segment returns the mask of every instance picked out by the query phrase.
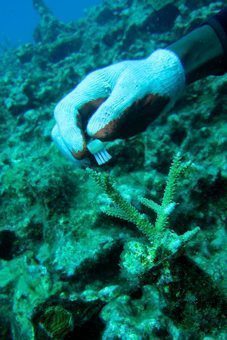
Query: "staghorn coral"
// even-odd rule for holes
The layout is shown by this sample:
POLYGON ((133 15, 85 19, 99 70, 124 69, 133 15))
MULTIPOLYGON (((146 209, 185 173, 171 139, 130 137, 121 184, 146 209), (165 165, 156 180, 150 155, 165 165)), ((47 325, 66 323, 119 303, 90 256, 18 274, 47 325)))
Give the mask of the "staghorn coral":
POLYGON ((123 252, 123 266, 127 268, 131 267, 130 272, 134 274, 140 274, 144 272, 178 252, 181 248, 197 234, 200 228, 198 227, 186 232, 181 236, 168 228, 169 216, 172 212, 175 206, 174 197, 179 180, 186 167, 181 162, 181 156, 178 152, 175 156, 169 171, 162 201, 160 205, 150 199, 144 198, 140 199, 141 203, 156 213, 157 217, 154 225, 151 224, 147 216, 138 211, 132 204, 125 200, 115 188, 112 180, 107 173, 100 173, 90 169, 87 170, 97 184, 101 187, 114 203, 114 207, 109 207, 103 210, 107 215, 123 219, 136 225, 139 230, 146 236, 149 241, 149 245, 144 245, 139 242, 129 241, 126 247, 126 252, 123 252))

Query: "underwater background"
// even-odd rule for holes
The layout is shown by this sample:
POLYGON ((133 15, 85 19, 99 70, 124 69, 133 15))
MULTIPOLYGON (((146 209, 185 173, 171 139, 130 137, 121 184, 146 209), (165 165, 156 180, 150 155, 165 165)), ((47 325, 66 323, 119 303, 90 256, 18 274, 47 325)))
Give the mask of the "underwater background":
MULTIPOLYGON (((1 3, 0 20, 0 46, 11 47, 19 44, 29 42, 33 40, 33 32, 39 21, 39 17, 37 12, 34 7, 32 0, 24 0, 22 1, 12 0, 8 2, 1 3)), ((74 21, 79 18, 85 14, 87 9, 94 5, 99 4, 102 0, 85 0, 81 1, 67 0, 62 1, 50 0, 46 0, 45 3, 56 17, 60 20, 67 22, 74 21)))
POLYGON ((113 160, 102 167, 94 166, 92 170, 77 169, 59 153, 50 136, 54 123, 53 112, 56 104, 92 70, 127 59, 139 59, 147 56, 157 48, 166 46, 199 25, 226 5, 226 1, 188 0, 163 1, 131 0, 84 2, 84 6, 95 4, 82 16, 82 5, 74 4, 63 13, 53 1, 30 0, 31 26, 37 21, 34 31, 24 32, 11 25, 12 34, 1 32, 0 95, 0 182, 0 339, 179 339, 226 340, 226 245, 227 167, 226 159, 227 141, 227 75, 207 77, 188 86, 183 96, 171 112, 160 114, 144 132, 124 140, 115 140, 108 145, 113 160), (163 196, 168 196, 169 211, 161 228, 163 196), (32 8, 32 3, 37 3, 36 10, 32 8), (140 233, 143 226, 147 232, 140 233))

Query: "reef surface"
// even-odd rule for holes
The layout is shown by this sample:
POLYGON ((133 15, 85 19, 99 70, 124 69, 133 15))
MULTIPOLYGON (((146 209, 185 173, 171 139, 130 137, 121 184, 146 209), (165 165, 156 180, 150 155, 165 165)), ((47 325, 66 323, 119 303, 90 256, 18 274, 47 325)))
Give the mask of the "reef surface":
POLYGON ((54 124, 53 111, 58 101, 81 81, 86 74, 93 70, 122 60, 147 57, 155 48, 164 47, 204 21, 208 16, 218 12, 225 3, 220 1, 164 1, 157 8, 157 1, 141 0, 105 1, 87 12, 83 19, 67 24, 57 21, 42 1, 34 0, 34 5, 40 15, 40 23, 34 34, 35 43, 21 46, 15 50, 8 50, 1 56, 0 73, 0 141, 1 145, 0 164, 0 182, 0 339, 213 339, 225 339, 224 302, 226 298, 226 275, 225 266, 227 182, 226 152, 227 146, 227 75, 203 79, 189 86, 184 95, 171 112, 160 114, 144 132, 134 137, 110 143, 111 162, 96 170, 117 178, 115 186, 123 199, 132 204, 153 222, 155 217, 137 199, 143 196, 160 203, 174 155, 181 151, 183 164, 189 164, 176 192, 175 205, 168 222, 168 229, 180 235, 199 227, 199 232, 180 251, 167 256, 153 266, 149 266, 148 239, 133 225, 132 220, 127 221, 103 214, 103 209, 110 212, 112 205, 110 198, 95 183, 89 172, 75 168, 61 156, 51 140, 50 133, 54 124), (134 270, 139 263, 141 271, 134 270))

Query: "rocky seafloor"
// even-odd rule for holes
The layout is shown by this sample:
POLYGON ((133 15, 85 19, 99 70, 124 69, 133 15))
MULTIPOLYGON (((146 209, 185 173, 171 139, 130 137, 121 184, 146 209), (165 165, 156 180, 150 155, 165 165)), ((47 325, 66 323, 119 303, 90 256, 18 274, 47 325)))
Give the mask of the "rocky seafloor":
MULTIPOLYGON (((224 1, 167 1, 157 8, 157 1, 141 0, 104 1, 100 5, 88 11, 83 19, 67 24, 60 23, 44 5, 42 1, 34 0, 34 5, 41 16, 39 25, 34 33, 35 43, 21 46, 15 50, 8 50, 1 56, 0 73, 0 141, 1 145, 0 166, 0 339, 210 339, 226 339, 225 326, 226 276, 225 265, 227 186, 227 165, 226 161, 227 139, 226 113, 227 109, 227 75, 206 78, 189 86, 184 95, 171 112, 160 114, 144 132, 126 140, 116 140, 109 145, 113 160, 102 168, 95 167, 104 176, 111 175, 115 178, 115 186, 124 198, 147 216, 150 212, 142 207, 138 198, 147 197, 160 203, 171 163, 175 154, 180 151, 182 155, 182 162, 189 165, 185 174, 180 180, 175 199, 176 205, 169 219, 168 230, 173 230, 172 235, 181 235, 199 226, 199 232, 177 252, 169 254, 160 261, 149 267, 149 254, 145 254, 148 241, 132 223, 102 214, 100 207, 108 210, 110 199, 95 183, 87 171, 75 168, 61 156, 51 140, 50 133, 54 124, 53 111, 56 103, 90 71, 122 60, 146 57, 157 47, 164 47, 204 21, 210 15, 219 11, 224 6, 224 1), (133 266, 140 261, 142 272, 133 271, 133 266)), ((151 214, 148 218, 153 222, 155 217, 151 214)))

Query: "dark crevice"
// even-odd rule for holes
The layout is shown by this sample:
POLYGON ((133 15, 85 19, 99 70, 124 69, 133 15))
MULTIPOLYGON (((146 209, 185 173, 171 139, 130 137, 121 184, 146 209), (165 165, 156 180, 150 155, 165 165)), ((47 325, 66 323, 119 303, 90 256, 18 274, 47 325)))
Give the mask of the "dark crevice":
POLYGON ((4 230, 0 232, 0 257, 1 259, 9 261, 9 260, 13 259, 16 253, 18 248, 17 239, 15 232, 8 230, 4 230))

